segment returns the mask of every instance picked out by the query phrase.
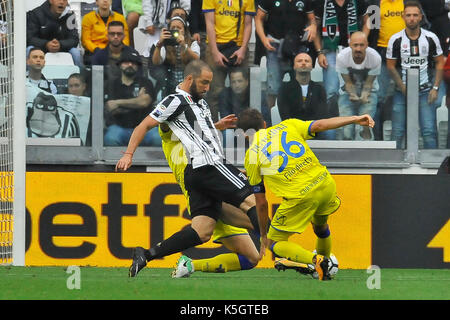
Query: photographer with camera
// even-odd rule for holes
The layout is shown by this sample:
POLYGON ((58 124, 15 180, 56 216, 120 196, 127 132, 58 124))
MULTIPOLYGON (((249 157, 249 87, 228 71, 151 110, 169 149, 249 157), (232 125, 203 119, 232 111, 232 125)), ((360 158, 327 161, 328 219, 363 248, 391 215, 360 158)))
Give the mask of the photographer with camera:
POLYGON ((191 61, 200 58, 200 48, 199 44, 191 39, 185 20, 178 16, 175 16, 171 18, 167 29, 163 28, 158 42, 152 56, 152 63, 155 65, 164 65, 167 69, 167 75, 166 82, 162 89, 163 91, 163 96, 173 93, 176 87, 184 78, 184 67, 191 61))

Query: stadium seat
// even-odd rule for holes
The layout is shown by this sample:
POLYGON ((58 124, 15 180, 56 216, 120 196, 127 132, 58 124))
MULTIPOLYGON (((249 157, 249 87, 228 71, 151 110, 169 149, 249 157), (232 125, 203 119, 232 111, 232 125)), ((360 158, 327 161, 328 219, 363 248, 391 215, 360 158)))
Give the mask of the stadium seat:
POLYGON ((391 137, 392 127, 392 121, 390 120, 385 120, 383 123, 383 140, 386 141, 390 141, 391 137))
POLYGON ((143 56, 145 51, 146 51, 147 41, 148 43, 147 35, 143 32, 141 28, 137 27, 133 30, 134 40, 134 46, 136 51, 138 51, 141 56, 143 56))
POLYGON ((74 62, 72 57, 70 53, 66 52, 62 52, 52 53, 49 52, 45 54, 45 64, 49 66, 60 65, 74 65, 74 62))
POLYGON ((267 78, 267 63, 266 56, 262 56, 260 62, 260 79, 262 79, 262 82, 265 82, 267 78))
POLYGON ((68 79, 71 74, 80 72, 80 68, 75 65, 65 65, 67 66, 59 65, 46 65, 42 71, 43 75, 48 79, 53 81, 57 88, 59 92, 66 92, 67 88, 68 79))
POLYGON ((274 107, 272 107, 271 112, 271 119, 272 125, 275 125, 281 122, 281 118, 280 116, 278 107, 276 101, 274 107))
POLYGON ((444 96, 440 107, 436 109, 436 119, 438 131, 438 147, 441 149, 445 149, 447 144, 448 116, 448 109, 446 106, 446 96, 444 96))
POLYGON ((311 73, 311 80, 317 82, 323 82, 323 76, 322 69, 319 64, 317 60, 315 66, 312 70, 311 73))
POLYGON ((441 149, 445 149, 447 148, 447 144, 448 130, 449 129, 448 125, 448 121, 440 121, 438 125, 438 148, 441 149))

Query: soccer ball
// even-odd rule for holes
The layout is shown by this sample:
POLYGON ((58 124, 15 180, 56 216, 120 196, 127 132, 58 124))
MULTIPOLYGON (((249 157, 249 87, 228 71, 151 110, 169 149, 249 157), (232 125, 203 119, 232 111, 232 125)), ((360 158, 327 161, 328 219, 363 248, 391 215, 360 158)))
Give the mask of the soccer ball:
MULTIPOLYGON (((331 278, 334 278, 338 271, 338 261, 336 257, 332 252, 328 260, 328 270, 331 278)), ((312 276, 314 279, 318 279, 318 275, 316 271, 314 271, 312 275, 312 276)), ((315 269, 314 265, 310 264, 308 266, 313 270, 315 269)), ((314 253, 316 253, 316 250, 314 250, 314 253)))

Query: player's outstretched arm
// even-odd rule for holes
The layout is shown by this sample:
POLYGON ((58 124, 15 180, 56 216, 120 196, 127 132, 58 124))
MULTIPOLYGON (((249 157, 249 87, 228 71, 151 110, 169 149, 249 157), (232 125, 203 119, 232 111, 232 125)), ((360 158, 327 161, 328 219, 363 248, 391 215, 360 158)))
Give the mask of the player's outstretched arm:
POLYGON ((160 123, 154 119, 150 116, 147 116, 133 131, 132 135, 131 135, 127 149, 124 153, 121 159, 116 163, 115 171, 126 171, 132 164, 132 158, 135 151, 141 142, 148 131, 160 123))
POLYGON ((313 133, 320 132, 328 130, 335 129, 351 124, 357 124, 363 126, 367 126, 373 128, 375 123, 371 116, 367 114, 359 116, 339 117, 324 119, 317 120, 312 123, 310 130, 313 133))

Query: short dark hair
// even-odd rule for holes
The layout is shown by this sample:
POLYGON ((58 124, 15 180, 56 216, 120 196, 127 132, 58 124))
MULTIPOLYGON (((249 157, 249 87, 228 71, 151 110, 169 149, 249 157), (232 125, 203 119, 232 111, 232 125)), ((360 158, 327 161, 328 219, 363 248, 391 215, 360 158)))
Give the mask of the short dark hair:
POLYGON ((423 12, 422 6, 420 2, 416 0, 408 0, 406 1, 405 1, 404 5, 404 9, 406 9, 408 7, 417 7, 421 12, 422 14, 423 12))
POLYGON ((238 72, 242 73, 243 76, 245 80, 249 80, 249 73, 248 69, 241 67, 235 67, 230 70, 230 74, 233 73, 240 73, 238 72))
POLYGON ((124 30, 125 28, 125 27, 123 23, 123 22, 115 20, 111 21, 108 25, 108 29, 112 26, 121 26, 124 30))
POLYGON ((80 73, 75 73, 71 74, 68 78, 68 80, 72 79, 72 78, 80 80, 81 82, 86 84, 86 80, 84 76, 80 73))
POLYGON ((45 52, 42 48, 38 47, 31 47, 28 53, 27 59, 28 58, 30 58, 32 52, 35 51, 39 50, 40 51, 44 52, 45 55, 45 52))
POLYGON ((237 127, 243 130, 244 132, 250 129, 254 129, 256 132, 264 127, 264 119, 261 112, 259 110, 251 108, 249 108, 244 110, 239 114, 237 123, 237 127))
POLYGON ((202 60, 200 59, 195 59, 187 64, 184 70, 184 77, 191 75, 195 78, 199 77, 201 74, 203 69, 208 69, 206 70, 212 71, 208 64, 202 60))

